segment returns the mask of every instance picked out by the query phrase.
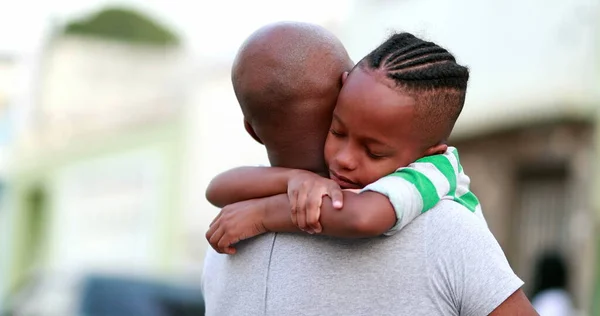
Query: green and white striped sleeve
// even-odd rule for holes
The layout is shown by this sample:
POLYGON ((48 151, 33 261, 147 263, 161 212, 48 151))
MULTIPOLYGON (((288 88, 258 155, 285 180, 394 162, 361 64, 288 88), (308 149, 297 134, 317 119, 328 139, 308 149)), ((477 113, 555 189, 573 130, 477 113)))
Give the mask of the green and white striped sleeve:
POLYGON ((451 199, 461 204, 482 218, 481 208, 477 199, 469 189, 470 179, 463 171, 457 151, 454 147, 449 147, 447 151, 443 154, 424 157, 406 167, 399 169, 394 173, 384 177, 365 187, 362 191, 375 191, 388 197, 395 210, 397 218, 396 224, 384 235, 392 235, 423 213, 434 207, 442 199, 451 199))

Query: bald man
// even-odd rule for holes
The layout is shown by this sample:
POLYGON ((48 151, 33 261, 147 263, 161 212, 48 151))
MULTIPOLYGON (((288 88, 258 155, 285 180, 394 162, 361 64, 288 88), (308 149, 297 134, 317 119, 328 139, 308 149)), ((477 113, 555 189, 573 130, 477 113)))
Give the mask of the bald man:
MULTIPOLYGON (((485 225, 462 206, 452 201, 443 201, 393 237, 349 240, 302 234, 265 234, 236 244, 237 254, 231 256, 218 254, 211 249, 206 256, 203 283, 207 315, 487 315, 536 315, 520 288, 523 283, 511 270, 501 249, 485 225)), ((279 23, 257 30, 244 44, 237 55, 232 72, 232 81, 245 118, 245 128, 253 138, 265 145, 272 166, 304 169, 323 174, 326 169, 323 159, 323 146, 341 83, 342 72, 350 70, 352 64, 343 46, 335 36, 318 26, 300 23, 279 23)), ((286 194, 267 198, 281 207, 273 216, 286 215, 289 210, 286 194)), ((239 202, 229 210, 242 211, 252 204, 239 202)), ((333 208, 326 205, 320 215, 326 220, 333 208)), ((324 205, 332 201, 324 199, 324 205)))
MULTIPOLYGON (((232 84, 243 113, 245 128, 255 140, 265 145, 271 165, 309 170, 323 175, 327 174, 323 154, 323 148, 337 97, 341 88, 341 74, 351 69, 353 64, 341 42, 330 32, 319 26, 302 23, 277 23, 261 28, 251 35, 241 47, 232 67, 232 84)), ((208 315, 263 315, 265 311, 268 269, 274 244, 278 234, 271 233, 237 244, 237 255, 229 257, 220 255, 210 249, 205 262, 203 283, 208 315)), ((302 241, 298 240, 289 245, 289 250, 303 248, 302 241)))

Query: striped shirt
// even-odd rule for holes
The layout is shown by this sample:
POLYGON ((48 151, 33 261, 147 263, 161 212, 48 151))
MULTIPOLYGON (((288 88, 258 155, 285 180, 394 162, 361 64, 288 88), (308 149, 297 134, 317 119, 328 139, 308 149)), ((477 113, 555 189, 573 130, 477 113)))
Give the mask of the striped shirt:
POLYGON ((469 190, 470 179, 464 172, 459 160, 458 151, 453 147, 448 147, 447 151, 443 154, 434 155, 421 158, 406 167, 400 168, 395 172, 378 180, 364 188, 361 192, 368 191, 378 192, 388 197, 395 210, 397 218, 396 224, 384 235, 391 235, 401 229, 417 217, 432 208, 441 200, 452 200, 462 205, 485 221, 483 215, 480 204, 476 196, 469 190))

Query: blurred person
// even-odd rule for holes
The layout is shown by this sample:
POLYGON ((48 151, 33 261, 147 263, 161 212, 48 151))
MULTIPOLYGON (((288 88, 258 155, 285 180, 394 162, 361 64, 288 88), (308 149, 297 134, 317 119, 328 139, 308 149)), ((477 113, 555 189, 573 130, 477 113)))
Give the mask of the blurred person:
MULTIPOLYGON (((459 314, 530 315, 535 313, 521 290, 522 282, 511 270, 500 248, 483 221, 469 212, 468 208, 454 201, 443 200, 398 233, 387 238, 341 239, 303 234, 266 234, 238 243, 236 256, 220 255, 210 248, 205 261, 203 287, 208 315, 302 314, 306 315, 391 314, 459 314)), ((269 25, 254 33, 247 41, 238 55, 233 72, 235 90, 241 104, 253 104, 246 109, 245 117, 252 115, 258 105, 271 103, 276 105, 263 126, 246 124, 249 134, 265 144, 272 166, 307 169, 325 175, 327 170, 323 161, 323 146, 340 86, 340 78, 351 63, 342 45, 332 34, 317 26, 295 23, 269 25), (253 89, 251 94, 240 93, 240 89, 253 89)), ((224 222, 248 218, 266 205, 271 205, 266 220, 286 222, 291 231, 298 231, 290 216, 290 201, 285 193, 276 196, 239 202, 225 207, 217 221, 224 222)), ((381 93, 386 88, 387 98, 394 89, 386 80, 359 73, 346 79, 347 93, 357 93, 357 86, 367 85, 381 93)), ((325 232, 345 211, 333 209, 332 199, 324 198, 319 220, 325 232)), ((352 203, 352 192, 344 192, 344 205, 352 203)), ((371 211, 371 205, 363 204, 365 213, 371 211)), ((395 217, 392 204, 388 216, 395 217)), ((401 122, 410 122, 410 116, 402 118, 401 122)), ((234 224, 246 225, 247 221, 241 220, 234 224)))
POLYGON ((540 256, 535 266, 534 289, 532 303, 536 311, 542 316, 571 316, 576 314, 572 304, 571 298, 567 290, 568 277, 566 265, 562 257, 558 253, 550 252, 540 256))

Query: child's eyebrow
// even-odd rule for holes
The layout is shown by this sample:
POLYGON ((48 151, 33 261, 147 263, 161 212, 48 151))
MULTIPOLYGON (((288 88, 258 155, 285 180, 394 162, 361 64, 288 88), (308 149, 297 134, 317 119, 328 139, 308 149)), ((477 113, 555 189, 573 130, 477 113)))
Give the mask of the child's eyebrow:
POLYGON ((333 120, 338 122, 340 124, 344 126, 345 125, 341 119, 334 113, 333 116, 333 120))
POLYGON ((376 145, 389 148, 391 149, 392 147, 381 141, 370 137, 366 137, 364 138, 363 139, 364 143, 368 144, 369 145, 376 145))
MULTIPOLYGON (((364 144, 371 145, 375 145, 383 147, 385 147, 385 149, 390 149, 392 151, 393 147, 377 139, 370 137, 361 137, 362 142, 364 142, 364 144)), ((345 125, 341 119, 334 112, 333 116, 333 120, 340 124, 340 125, 345 126, 345 125)))

